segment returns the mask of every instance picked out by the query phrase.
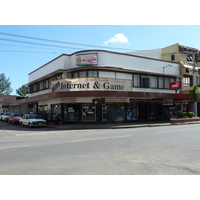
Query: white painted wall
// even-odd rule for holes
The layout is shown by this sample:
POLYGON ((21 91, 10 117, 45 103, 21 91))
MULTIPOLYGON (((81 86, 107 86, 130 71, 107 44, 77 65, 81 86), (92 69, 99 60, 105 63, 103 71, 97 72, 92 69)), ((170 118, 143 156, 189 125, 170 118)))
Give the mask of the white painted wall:
POLYGON ((99 52, 98 55, 98 65, 101 66, 117 67, 127 69, 142 71, 146 72, 163 73, 163 67, 166 67, 169 63, 172 67, 165 68, 165 74, 179 75, 179 65, 175 63, 165 62, 160 60, 156 60, 145 58, 138 57, 132 56, 124 55, 109 53, 99 52))
POLYGON ((147 50, 134 52, 131 52, 128 54, 141 56, 152 58, 159 59, 161 59, 162 53, 162 49, 155 49, 151 50, 147 50))
POLYGON ((67 68, 68 63, 70 58, 68 56, 64 55, 62 56, 57 59, 56 59, 48 64, 47 64, 40 68, 30 74, 29 75, 29 82, 31 82, 38 79, 55 71, 59 69, 63 69, 67 68))
MULTIPOLYGON (((178 75, 180 74, 179 69, 179 65, 175 63, 172 63, 159 60, 154 60, 146 58, 131 56, 121 54, 117 54, 109 52, 99 51, 86 51, 82 53, 98 53, 98 65, 96 66, 107 67, 119 67, 119 68, 135 70, 140 71, 158 73, 163 73, 163 67, 165 67, 165 72, 165 74, 178 75), (170 64, 171 67, 166 67, 170 64)), ((76 63, 76 54, 74 54, 69 56, 67 55, 63 55, 33 72, 29 75, 29 82, 31 82, 51 73, 57 70, 62 69, 66 69, 77 68, 76 63)), ((128 75, 124 75, 124 77, 120 77, 123 75, 120 72, 119 77, 113 77, 113 75, 108 75, 108 73, 112 73, 110 72, 106 73, 100 77, 117 78, 122 78, 129 79, 128 75)))

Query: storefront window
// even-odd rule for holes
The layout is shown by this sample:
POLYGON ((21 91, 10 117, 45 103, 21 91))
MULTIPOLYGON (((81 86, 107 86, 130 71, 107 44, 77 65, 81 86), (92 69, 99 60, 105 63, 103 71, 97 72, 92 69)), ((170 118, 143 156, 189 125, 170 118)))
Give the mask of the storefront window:
POLYGON ((64 107, 64 121, 79 121, 79 105, 75 104, 77 105, 71 104, 65 104, 64 107))
POLYGON ((61 105, 59 104, 54 104, 56 105, 52 105, 52 117, 54 121, 58 119, 61 120, 61 105))
POLYGON ((37 113, 37 103, 33 103, 35 104, 29 104, 28 107, 28 112, 31 113, 37 113))
POLYGON ((39 114, 44 118, 48 120, 52 119, 51 118, 51 109, 47 106, 49 105, 41 105, 39 106, 38 107, 38 114, 39 114))
POLYGON ((102 107, 102 117, 103 115, 102 120, 105 121, 112 121, 114 118, 114 105, 112 104, 103 104, 102 107))
POLYGON ((95 121, 96 119, 96 108, 95 104, 85 103, 84 105, 83 103, 82 116, 82 120, 85 121, 95 121))
POLYGON ((125 119, 125 104, 119 104, 121 103, 117 104, 119 103, 115 104, 115 121, 124 121, 125 119))
POLYGON ((128 104, 127 113, 127 119, 128 121, 133 120, 137 120, 138 118, 138 107, 136 103, 134 104, 128 104))

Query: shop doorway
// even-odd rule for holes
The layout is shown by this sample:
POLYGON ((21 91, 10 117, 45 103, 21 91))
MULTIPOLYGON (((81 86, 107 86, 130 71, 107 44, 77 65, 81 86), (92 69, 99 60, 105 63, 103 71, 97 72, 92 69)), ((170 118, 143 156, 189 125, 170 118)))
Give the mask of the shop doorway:
POLYGON ((148 119, 147 116, 147 107, 145 103, 141 103, 139 104, 138 105, 138 119, 141 121, 146 121, 148 119))
POLYGON ((121 103, 116 103, 115 105, 114 103, 115 115, 115 121, 120 122, 121 121, 125 121, 125 104, 121 103))
POLYGON ((127 121, 134 121, 138 120, 138 107, 137 103, 130 103, 132 104, 128 104, 127 107, 127 121))
POLYGON ((102 121, 113 121, 114 119, 114 105, 112 104, 103 104, 102 107, 102 121))

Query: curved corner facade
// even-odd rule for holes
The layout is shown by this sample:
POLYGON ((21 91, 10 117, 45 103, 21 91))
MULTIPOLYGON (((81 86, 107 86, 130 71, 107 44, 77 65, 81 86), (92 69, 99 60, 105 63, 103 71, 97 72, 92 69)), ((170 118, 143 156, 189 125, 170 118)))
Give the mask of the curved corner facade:
POLYGON ((37 69, 29 74, 29 98, 19 100, 12 108, 24 114, 29 112, 42 113, 47 113, 49 120, 55 120, 58 115, 63 123, 94 123, 117 122, 152 121, 153 120, 164 120, 168 119, 173 111, 174 100, 175 96, 175 91, 170 89, 170 82, 179 81, 180 77, 179 64, 177 63, 122 53, 99 50, 90 50, 73 53, 69 55, 64 54, 37 69))

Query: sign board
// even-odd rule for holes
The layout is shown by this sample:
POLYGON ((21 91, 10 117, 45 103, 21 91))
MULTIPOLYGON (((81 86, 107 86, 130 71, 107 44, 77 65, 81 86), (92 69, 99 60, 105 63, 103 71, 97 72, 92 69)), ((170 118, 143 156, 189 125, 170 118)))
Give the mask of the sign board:
POLYGON ((56 80, 51 82, 51 90, 52 92, 69 91, 131 91, 132 87, 132 83, 131 80, 119 79, 99 78, 75 78, 73 79, 64 79, 56 80))
POLYGON ((188 104, 188 101, 187 100, 178 100, 180 101, 175 101, 176 106, 177 105, 179 105, 186 104, 184 105, 188 104))
POLYGON ((170 87, 171 91, 173 89, 181 89, 182 87, 182 81, 177 81, 173 82, 170 82, 170 87))
POLYGON ((98 58, 97 53, 92 53, 90 54, 76 54, 76 64, 77 66, 88 65, 97 65, 98 63, 98 58))
POLYGON ((105 102, 105 98, 101 98, 99 99, 93 99, 92 102, 96 104, 104 104, 105 102))

